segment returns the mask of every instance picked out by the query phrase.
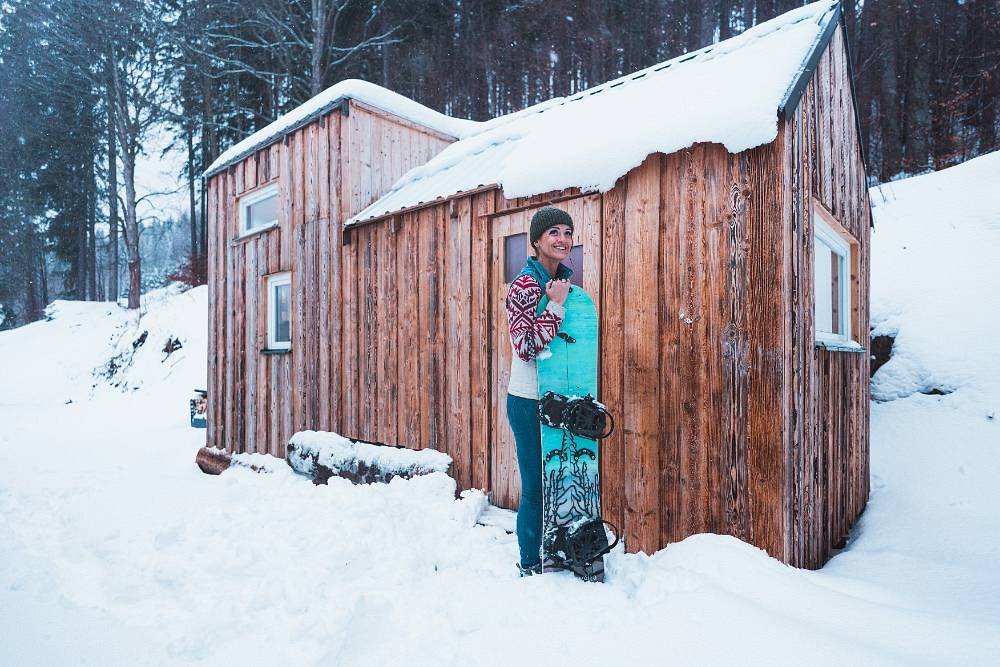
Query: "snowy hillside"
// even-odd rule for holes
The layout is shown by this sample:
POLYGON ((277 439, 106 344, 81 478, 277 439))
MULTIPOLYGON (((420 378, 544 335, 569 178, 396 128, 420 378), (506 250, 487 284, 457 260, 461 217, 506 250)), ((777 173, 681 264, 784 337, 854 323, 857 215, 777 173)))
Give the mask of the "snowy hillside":
POLYGON ((146 298, 142 318, 111 305, 56 302, 48 320, 0 334, 0 619, 0 665, 430 665, 639 664, 994 664, 1000 641, 1000 365, 994 341, 1000 320, 997 261, 1000 250, 1000 152, 940 173, 897 182, 873 191, 873 325, 896 336, 895 356, 872 380, 872 498, 847 547, 818 572, 795 570, 732 538, 700 534, 650 556, 617 553, 608 559, 608 584, 585 584, 564 573, 518 580, 516 540, 500 528, 475 525, 486 499, 474 491, 454 501, 454 483, 441 473, 374 486, 354 486, 339 478, 317 488, 279 462, 268 475, 237 467, 216 478, 201 474, 192 461, 205 433, 188 427, 186 399, 206 378, 205 290, 162 290, 146 298))

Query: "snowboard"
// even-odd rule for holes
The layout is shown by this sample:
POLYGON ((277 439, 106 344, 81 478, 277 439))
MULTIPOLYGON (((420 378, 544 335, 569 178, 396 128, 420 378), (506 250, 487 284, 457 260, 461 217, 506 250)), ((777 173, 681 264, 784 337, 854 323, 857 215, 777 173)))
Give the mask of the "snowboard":
MULTIPOLYGON (((565 556, 560 550, 560 531, 563 535, 589 520, 601 518, 598 442, 549 425, 543 421, 541 425, 541 442, 543 481, 542 561, 544 572, 547 562, 558 569, 565 556)), ((565 315, 557 335, 548 345, 548 354, 543 352, 536 357, 539 398, 549 391, 571 398, 597 395, 598 369, 598 317, 593 301, 583 289, 573 286, 564 303, 565 315)), ((587 580, 603 581, 603 556, 587 568, 571 567, 576 575, 587 580)), ((544 309, 548 299, 543 299, 538 310, 544 309)))

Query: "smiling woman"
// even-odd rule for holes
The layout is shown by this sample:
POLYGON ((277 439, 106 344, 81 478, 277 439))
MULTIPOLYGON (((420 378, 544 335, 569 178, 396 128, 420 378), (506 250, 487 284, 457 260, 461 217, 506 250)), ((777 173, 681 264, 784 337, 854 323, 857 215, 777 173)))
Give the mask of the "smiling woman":
POLYGON ((507 399, 507 417, 515 440, 521 489, 517 520, 517 533, 521 559, 519 565, 523 576, 540 570, 540 558, 542 511, 542 472, 540 424, 538 420, 538 385, 536 357, 557 334, 564 315, 563 305, 569 290, 571 270, 560 262, 569 257, 573 244, 573 220, 567 212, 553 207, 539 209, 532 217, 530 227, 530 242, 536 253, 535 257, 529 257, 524 267, 511 284, 506 297, 506 307, 510 328, 509 333, 513 351, 507 399), (543 288, 547 303, 542 307, 543 288))

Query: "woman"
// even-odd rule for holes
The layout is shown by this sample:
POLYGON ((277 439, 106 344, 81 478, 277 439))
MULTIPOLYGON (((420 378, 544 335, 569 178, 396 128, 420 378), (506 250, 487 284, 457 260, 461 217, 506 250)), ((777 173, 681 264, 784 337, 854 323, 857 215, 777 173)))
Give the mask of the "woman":
POLYGON ((541 572, 540 556, 542 513, 542 470, 540 424, 538 416, 538 402, 536 357, 557 334, 564 315, 563 305, 570 288, 569 278, 573 272, 561 262, 568 257, 572 249, 573 221, 567 212, 548 206, 540 210, 532 217, 529 236, 536 255, 528 259, 525 267, 510 285, 506 300, 513 354, 507 400, 507 415, 515 439, 521 483, 521 497, 517 518, 517 534, 520 552, 519 569, 522 577, 541 572), (539 313, 538 308, 543 296, 543 285, 548 302, 539 313))

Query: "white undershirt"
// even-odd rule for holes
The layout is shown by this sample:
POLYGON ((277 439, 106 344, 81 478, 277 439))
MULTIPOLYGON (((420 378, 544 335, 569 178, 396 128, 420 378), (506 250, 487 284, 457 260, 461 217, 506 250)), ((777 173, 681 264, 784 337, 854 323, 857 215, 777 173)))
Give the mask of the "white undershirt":
MULTIPOLYGON (((511 369, 508 390, 509 394, 523 398, 536 400, 539 398, 538 391, 537 366, 536 360, 523 361, 512 347, 512 354, 511 369)), ((563 305, 551 301, 546 305, 546 310, 550 310, 562 319, 565 313, 563 305)), ((547 347, 537 354, 543 355, 550 354, 547 347)))

